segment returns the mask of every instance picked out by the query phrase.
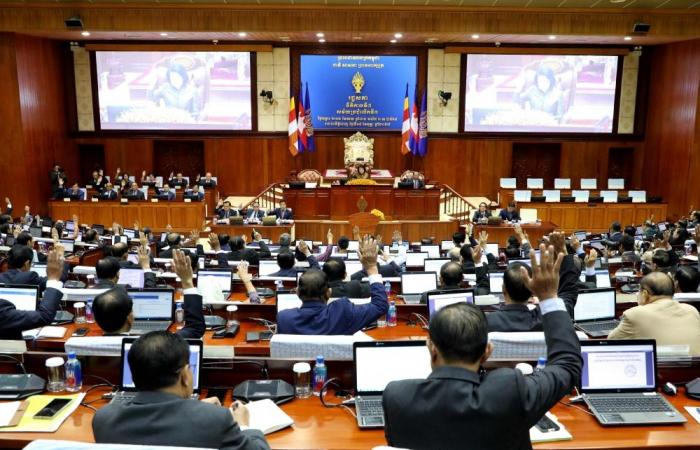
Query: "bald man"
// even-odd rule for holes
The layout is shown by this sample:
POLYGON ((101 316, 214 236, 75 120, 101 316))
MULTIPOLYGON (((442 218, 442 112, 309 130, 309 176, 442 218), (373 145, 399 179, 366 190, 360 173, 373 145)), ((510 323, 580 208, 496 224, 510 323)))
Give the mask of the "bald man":
POLYGON ((691 356, 700 356, 700 314, 693 306, 676 301, 672 299, 674 292, 674 281, 668 274, 661 272, 653 272, 642 278, 637 299, 639 305, 625 311, 617 328, 609 334, 608 339, 656 339, 657 346, 662 345, 689 345, 691 356))

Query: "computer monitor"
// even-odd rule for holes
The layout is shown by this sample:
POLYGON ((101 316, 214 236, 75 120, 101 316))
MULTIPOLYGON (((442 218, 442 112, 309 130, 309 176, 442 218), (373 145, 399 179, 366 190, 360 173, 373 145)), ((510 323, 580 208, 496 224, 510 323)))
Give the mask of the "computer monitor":
POLYGON ((434 272, 439 274, 443 265, 451 261, 449 258, 426 258, 424 261, 424 272, 434 272))
POLYGON ((401 284, 402 294, 421 294, 427 291, 437 289, 437 273, 433 272, 405 272, 401 274, 401 284))
POLYGON ((36 273, 41 277, 47 277, 47 265, 45 264, 33 264, 30 270, 36 273))
POLYGON ((357 342, 353 343, 353 355, 355 370, 355 390, 357 395, 381 395, 387 385, 392 381, 407 379, 425 379, 431 374, 430 354, 424 341, 403 341, 379 341, 357 342))
POLYGON ((493 294, 502 294, 503 292, 504 272, 490 272, 489 274, 490 292, 493 294))
POLYGON ((655 340, 651 339, 629 340, 608 340, 592 339, 581 341, 581 354, 583 361, 583 367, 581 377, 581 391, 585 393, 595 393, 652 392, 656 391, 656 349, 655 340))
POLYGON ((497 257, 498 257, 499 253, 499 244, 497 243, 487 243, 487 253, 489 253, 497 257))
POLYGON ((439 258, 440 256, 440 247, 437 245, 421 245, 420 248, 420 252, 427 252, 428 254, 428 258, 439 258))
POLYGON ((421 268, 424 266, 424 261, 428 256, 428 252, 406 252, 406 267, 421 268))
POLYGON ((164 321, 172 320, 174 313, 175 305, 173 300, 175 292, 171 289, 128 289, 127 291, 132 300, 133 304, 132 311, 136 320, 141 320, 164 321))
POLYGON ((349 243, 347 250, 349 251, 353 251, 357 252, 359 249, 359 241, 355 240, 350 240, 349 243))
POLYGON ((122 268, 119 272, 119 276, 118 285, 128 285, 133 288, 143 288, 145 281, 145 273, 143 269, 132 269, 122 268))
POLYGON ((276 294, 276 301, 277 313, 278 313, 284 310, 298 308, 302 306, 302 301, 297 294, 289 292, 282 292, 278 291, 276 294))
POLYGON ((578 295, 574 311, 574 319, 576 322, 592 320, 596 320, 611 319, 615 318, 616 297, 614 288, 608 289, 600 289, 581 291, 578 295))
POLYGON ((358 272, 363 270, 363 266, 361 261, 357 260, 348 260, 344 261, 346 269, 346 274, 348 281, 352 275, 358 272))
POLYGON ((124 235, 128 237, 130 239, 135 239, 137 236, 136 230, 132 229, 125 228, 124 231, 124 235))
POLYGON ((446 252, 450 250, 455 247, 455 244, 453 240, 442 240, 440 246, 441 250, 446 252))
POLYGON ((456 290, 448 290, 438 291, 434 293, 429 293, 427 297, 428 305, 429 318, 431 317, 441 309, 446 306, 458 303, 464 303, 473 304, 474 300, 473 289, 458 289, 456 290))
POLYGON ((220 291, 225 292, 231 292, 232 288, 232 269, 207 269, 205 270, 199 270, 197 274, 197 283, 198 287, 208 283, 215 284, 220 291))
POLYGON ((258 275, 261 277, 269 276, 279 271, 280 269, 279 265, 278 265, 276 260, 260 260, 258 268, 258 275))
POLYGON ((66 253, 70 253, 74 252, 74 245, 75 241, 74 240, 64 239, 59 239, 59 243, 63 246, 66 253))
POLYGON ((8 285, 0 285, 0 299, 3 299, 13 304, 17 310, 26 311, 36 311, 39 292, 39 286, 15 285, 8 285))

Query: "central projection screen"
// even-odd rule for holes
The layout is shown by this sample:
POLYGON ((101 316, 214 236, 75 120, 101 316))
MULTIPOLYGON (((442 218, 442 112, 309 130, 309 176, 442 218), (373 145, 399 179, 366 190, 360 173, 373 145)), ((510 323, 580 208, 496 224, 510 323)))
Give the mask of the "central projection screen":
POLYGON ((618 61, 618 56, 489 54, 469 54, 467 58, 466 75, 464 132, 505 132, 602 133, 612 133, 613 129, 618 61))
POLYGON ((148 51, 97 51, 95 55, 98 92, 100 128, 105 130, 252 130, 250 52, 170 52, 148 51))

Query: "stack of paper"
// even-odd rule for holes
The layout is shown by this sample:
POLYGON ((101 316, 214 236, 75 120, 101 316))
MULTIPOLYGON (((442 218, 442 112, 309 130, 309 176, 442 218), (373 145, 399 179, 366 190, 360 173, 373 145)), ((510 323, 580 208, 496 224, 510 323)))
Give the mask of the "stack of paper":
POLYGON ((45 327, 22 331, 22 335, 24 339, 42 339, 63 338, 66 332, 66 328, 62 327, 52 326, 43 326, 45 327))
POLYGON ((293 425, 294 421, 278 406, 271 399, 265 399, 248 403, 249 417, 250 428, 258 429, 264 434, 268 434, 280 430, 289 426, 293 425))

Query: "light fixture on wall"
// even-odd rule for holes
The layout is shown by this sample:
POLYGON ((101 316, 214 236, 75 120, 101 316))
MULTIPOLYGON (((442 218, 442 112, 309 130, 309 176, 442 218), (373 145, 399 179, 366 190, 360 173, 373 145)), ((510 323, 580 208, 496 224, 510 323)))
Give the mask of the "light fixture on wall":
POLYGON ((260 94, 261 99, 262 97, 263 102, 269 103, 270 105, 274 104, 275 100, 273 98, 273 92, 268 90, 263 89, 260 94))
POLYGON ((447 106, 448 103, 452 96, 452 94, 453 93, 440 90, 438 92, 438 96, 440 99, 442 107, 443 106, 447 106))

